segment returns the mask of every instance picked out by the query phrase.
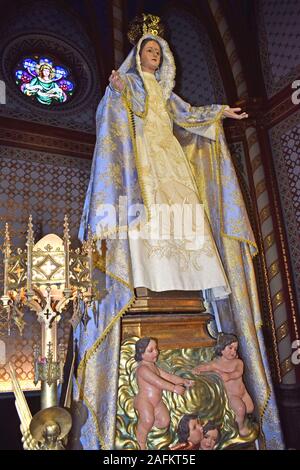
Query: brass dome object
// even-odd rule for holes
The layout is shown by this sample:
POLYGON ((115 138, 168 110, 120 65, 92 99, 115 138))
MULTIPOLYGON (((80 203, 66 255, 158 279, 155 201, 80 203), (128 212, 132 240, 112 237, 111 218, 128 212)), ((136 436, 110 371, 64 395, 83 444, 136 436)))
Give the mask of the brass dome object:
POLYGON ((31 421, 30 426, 30 432, 36 441, 43 441, 45 438, 45 434, 46 427, 54 425, 58 425, 60 433, 57 437, 58 440, 62 440, 66 436, 67 436, 72 426, 72 419, 70 413, 66 409, 59 407, 56 406, 44 409, 35 414, 31 421))

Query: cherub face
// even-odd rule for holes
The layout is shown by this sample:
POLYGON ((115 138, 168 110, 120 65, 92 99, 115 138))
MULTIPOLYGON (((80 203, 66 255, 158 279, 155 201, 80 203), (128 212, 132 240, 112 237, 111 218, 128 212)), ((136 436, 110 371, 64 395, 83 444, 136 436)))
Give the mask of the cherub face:
POLYGON ((145 351, 142 355, 142 359, 147 362, 150 362, 155 363, 157 360, 159 353, 157 346, 156 341, 152 340, 151 339, 148 345, 145 350, 145 351))
POLYGON ((222 352, 222 355, 225 359, 230 360, 235 359, 237 356, 238 343, 237 342, 233 342, 225 347, 222 352))
POLYGON ((189 422, 189 435, 188 439, 191 443, 196 444, 200 444, 200 442, 203 437, 203 433, 202 426, 199 420, 200 419, 191 419, 189 422))
POLYGON ((204 434, 203 438, 200 443, 200 449, 205 450, 213 450, 218 440, 219 433, 217 429, 211 429, 204 434))
POLYGON ((161 52, 159 44, 155 41, 151 40, 146 43, 146 44, 143 48, 141 54, 141 66, 142 70, 147 72, 154 73, 157 68, 159 67, 161 55, 161 52))
POLYGON ((43 432, 43 436, 48 443, 55 443, 58 438, 60 434, 60 426, 55 422, 49 421, 49 423, 45 425, 45 427, 43 432))

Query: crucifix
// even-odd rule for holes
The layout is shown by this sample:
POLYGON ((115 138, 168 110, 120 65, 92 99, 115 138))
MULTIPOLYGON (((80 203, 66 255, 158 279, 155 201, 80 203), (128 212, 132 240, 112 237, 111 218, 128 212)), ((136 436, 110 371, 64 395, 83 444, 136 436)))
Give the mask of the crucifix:
POLYGON ((48 308, 47 308, 45 312, 44 311, 44 316, 45 316, 47 320, 51 317, 52 313, 48 308))

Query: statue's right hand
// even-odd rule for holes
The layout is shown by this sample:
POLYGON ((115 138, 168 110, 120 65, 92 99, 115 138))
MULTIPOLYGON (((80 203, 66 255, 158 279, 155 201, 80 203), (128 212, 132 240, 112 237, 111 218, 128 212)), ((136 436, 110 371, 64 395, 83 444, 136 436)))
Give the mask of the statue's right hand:
POLYGON ((115 89, 120 92, 122 92, 124 88, 124 84, 122 80, 118 71, 112 70, 112 72, 109 78, 109 81, 113 87, 115 89))
POLYGON ((185 388, 184 386, 177 384, 174 387, 174 393, 179 394, 177 395, 182 395, 184 394, 186 389, 185 388))

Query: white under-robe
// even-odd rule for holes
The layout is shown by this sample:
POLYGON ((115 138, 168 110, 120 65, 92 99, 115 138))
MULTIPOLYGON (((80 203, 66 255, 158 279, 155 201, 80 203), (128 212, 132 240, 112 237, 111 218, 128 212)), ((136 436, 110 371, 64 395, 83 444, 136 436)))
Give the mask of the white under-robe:
MULTIPOLYGON (((212 289, 213 296, 217 299, 226 297, 230 292, 228 281, 206 216, 202 210, 203 218, 201 223, 197 224, 195 220, 183 233, 182 238, 175 238, 173 229, 170 239, 161 239, 167 235, 169 226, 164 221, 160 227, 160 238, 151 239, 141 236, 137 237, 135 232, 129 231, 129 238, 133 275, 134 287, 146 287, 154 291, 179 290, 197 290, 212 289), (194 233, 202 227, 203 231, 203 238, 194 233)), ((170 206, 177 203, 177 208, 189 203, 194 208, 201 203, 193 176, 186 157, 178 141, 173 133, 173 124, 167 111, 161 88, 154 75, 144 71, 143 76, 148 95, 148 111, 143 123, 142 132, 136 132, 136 150, 138 157, 139 182, 149 207, 153 204, 163 204, 170 206)), ((141 224, 145 232, 145 228, 153 229, 154 220, 158 220, 153 217, 147 224, 141 224)))

